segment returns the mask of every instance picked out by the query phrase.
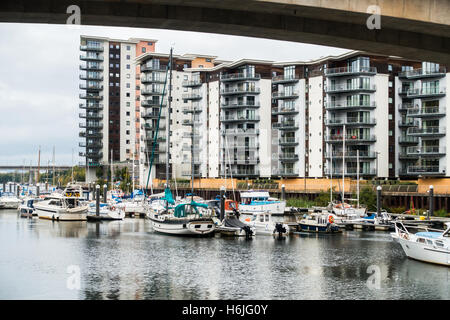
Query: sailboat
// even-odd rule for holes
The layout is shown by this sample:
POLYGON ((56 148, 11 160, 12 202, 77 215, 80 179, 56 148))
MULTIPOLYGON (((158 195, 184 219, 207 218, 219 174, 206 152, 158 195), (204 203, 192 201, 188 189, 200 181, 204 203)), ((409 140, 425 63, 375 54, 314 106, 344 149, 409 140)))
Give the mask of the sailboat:
MULTIPOLYGON (((193 198, 193 171, 191 172, 192 184, 192 194, 190 202, 176 204, 171 192, 169 184, 170 135, 170 112, 168 112, 167 127, 166 186, 165 184, 164 197, 160 200, 154 202, 149 206, 147 216, 150 220, 154 231, 165 234, 174 235, 210 235, 214 233, 215 229, 215 224, 213 220, 214 210, 206 204, 195 202, 193 198)), ((171 109, 171 104, 172 98, 171 94, 172 90, 172 72, 173 58, 172 53, 173 49, 171 47, 169 61, 169 91, 168 108, 171 109)), ((159 123, 162 107, 162 99, 161 102, 158 121, 158 130, 159 128, 159 123)), ((155 144, 153 146, 150 170, 153 159, 155 144)), ((164 87, 164 93, 167 80, 167 72, 164 87)), ((157 129, 155 139, 157 139, 158 131, 157 129)), ((191 163, 193 160, 193 153, 191 156, 191 163)), ((194 132, 194 125, 192 129, 194 132)))

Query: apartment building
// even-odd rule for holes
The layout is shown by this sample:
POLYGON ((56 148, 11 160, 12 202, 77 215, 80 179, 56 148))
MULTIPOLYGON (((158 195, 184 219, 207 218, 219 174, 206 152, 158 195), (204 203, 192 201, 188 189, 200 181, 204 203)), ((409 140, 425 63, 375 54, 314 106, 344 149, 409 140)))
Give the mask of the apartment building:
POLYGON ((140 132, 135 124, 140 122, 139 102, 136 98, 138 94, 139 84, 135 77, 139 75, 134 62, 135 57, 147 52, 154 52, 156 40, 148 39, 134 39, 122 40, 90 36, 80 36, 80 83, 79 87, 82 91, 79 96, 81 101, 79 107, 81 111, 79 115, 81 121, 79 125, 80 129, 79 136, 83 139, 78 143, 81 150, 79 155, 86 159, 81 164, 87 167, 87 181, 94 181, 96 177, 95 172, 97 167, 106 165, 112 161, 117 162, 129 162, 135 159, 140 159, 135 150, 139 150, 139 138, 140 132))

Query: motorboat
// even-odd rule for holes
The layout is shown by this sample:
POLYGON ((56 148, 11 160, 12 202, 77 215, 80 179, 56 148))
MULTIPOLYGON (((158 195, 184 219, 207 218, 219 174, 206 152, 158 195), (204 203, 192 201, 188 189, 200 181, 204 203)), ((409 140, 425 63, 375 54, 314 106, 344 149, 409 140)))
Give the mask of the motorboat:
POLYGON ((425 231, 417 232, 418 228, 411 226, 407 227, 401 222, 395 222, 395 232, 391 234, 392 238, 401 245, 407 257, 417 260, 430 263, 438 264, 446 266, 450 266, 450 222, 447 222, 445 231, 433 229, 425 228, 425 231))
POLYGON ((18 208, 19 213, 21 217, 27 217, 38 216, 34 206, 37 202, 42 201, 42 199, 40 198, 36 198, 26 197, 28 198, 24 198, 18 208))
POLYGON ((344 202, 341 202, 337 203, 333 202, 329 204, 328 209, 331 212, 335 214, 335 215, 344 219, 357 219, 366 216, 367 209, 364 207, 356 207, 348 203, 344 202))
POLYGON ((125 217, 125 211, 114 204, 108 203, 100 203, 99 206, 99 215, 96 214, 96 205, 95 203, 91 203, 88 210, 87 219, 88 221, 109 220, 123 220, 125 217))
POLYGON ((83 221, 87 220, 88 205, 84 204, 82 196, 83 191, 80 185, 70 185, 64 189, 63 194, 53 193, 49 196, 46 196, 43 201, 38 202, 34 206, 40 219, 47 219, 59 221, 83 221))
POLYGON ((253 213, 262 212, 269 212, 272 214, 284 214, 285 209, 286 205, 286 201, 275 198, 270 197, 269 192, 265 191, 257 191, 249 190, 247 191, 242 191, 240 194, 241 199, 241 203, 239 203, 239 210, 241 214, 248 214, 252 215, 253 213))
POLYGON ((238 210, 237 211, 238 204, 236 201, 229 199, 224 199, 224 215, 223 220, 220 214, 220 199, 216 200, 208 201, 208 204, 214 208, 216 212, 216 216, 214 219, 217 225, 216 230, 220 235, 225 236, 231 236, 244 237, 249 238, 256 235, 256 228, 250 226, 239 219, 240 214, 238 210))
POLYGON ((331 213, 314 212, 309 215, 305 214, 303 218, 299 222, 299 229, 306 232, 327 233, 337 233, 341 231, 336 223, 335 224, 336 216, 331 213))
POLYGON ((251 218, 247 217, 244 220, 245 223, 252 228, 255 228, 256 234, 261 235, 286 236, 290 233, 290 229, 288 225, 283 223, 278 223, 272 220, 272 214, 269 210, 265 212, 254 212, 251 218))
POLYGON ((5 209, 17 209, 19 206, 21 202, 22 201, 13 194, 14 193, 7 192, 3 192, 1 197, 0 198, 0 208, 5 209))

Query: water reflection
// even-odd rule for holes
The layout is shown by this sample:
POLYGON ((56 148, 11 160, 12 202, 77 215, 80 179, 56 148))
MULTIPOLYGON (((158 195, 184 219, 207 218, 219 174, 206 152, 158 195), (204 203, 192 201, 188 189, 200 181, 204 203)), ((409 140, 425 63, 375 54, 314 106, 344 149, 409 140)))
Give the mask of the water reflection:
POLYGON ((348 231, 338 235, 301 234, 282 240, 261 236, 251 240, 227 238, 215 238, 197 239, 172 237, 154 233, 148 221, 141 219, 95 223, 79 222, 53 222, 44 220, 19 218, 15 211, 0 211, 0 240, 2 244, 0 254, 0 298, 5 299, 223 299, 449 299, 449 268, 431 265, 407 259, 399 245, 391 241, 388 233, 378 232, 348 231), (81 290, 69 290, 66 285, 69 275, 66 268, 71 265, 79 266, 81 273, 81 290), (368 269, 371 265, 380 269, 379 289, 370 288, 367 283, 371 274, 368 269))

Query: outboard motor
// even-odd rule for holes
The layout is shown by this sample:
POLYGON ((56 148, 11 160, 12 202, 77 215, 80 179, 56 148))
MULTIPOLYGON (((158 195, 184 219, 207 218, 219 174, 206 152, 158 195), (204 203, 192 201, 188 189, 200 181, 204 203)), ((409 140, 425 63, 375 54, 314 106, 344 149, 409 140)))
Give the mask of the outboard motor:
POLYGON ((287 232, 286 228, 280 223, 276 223, 275 228, 275 232, 278 233, 279 237, 282 237, 282 234, 287 232))
POLYGON ((242 227, 242 230, 244 230, 246 239, 250 239, 253 235, 253 231, 251 230, 250 226, 246 226, 242 227))

